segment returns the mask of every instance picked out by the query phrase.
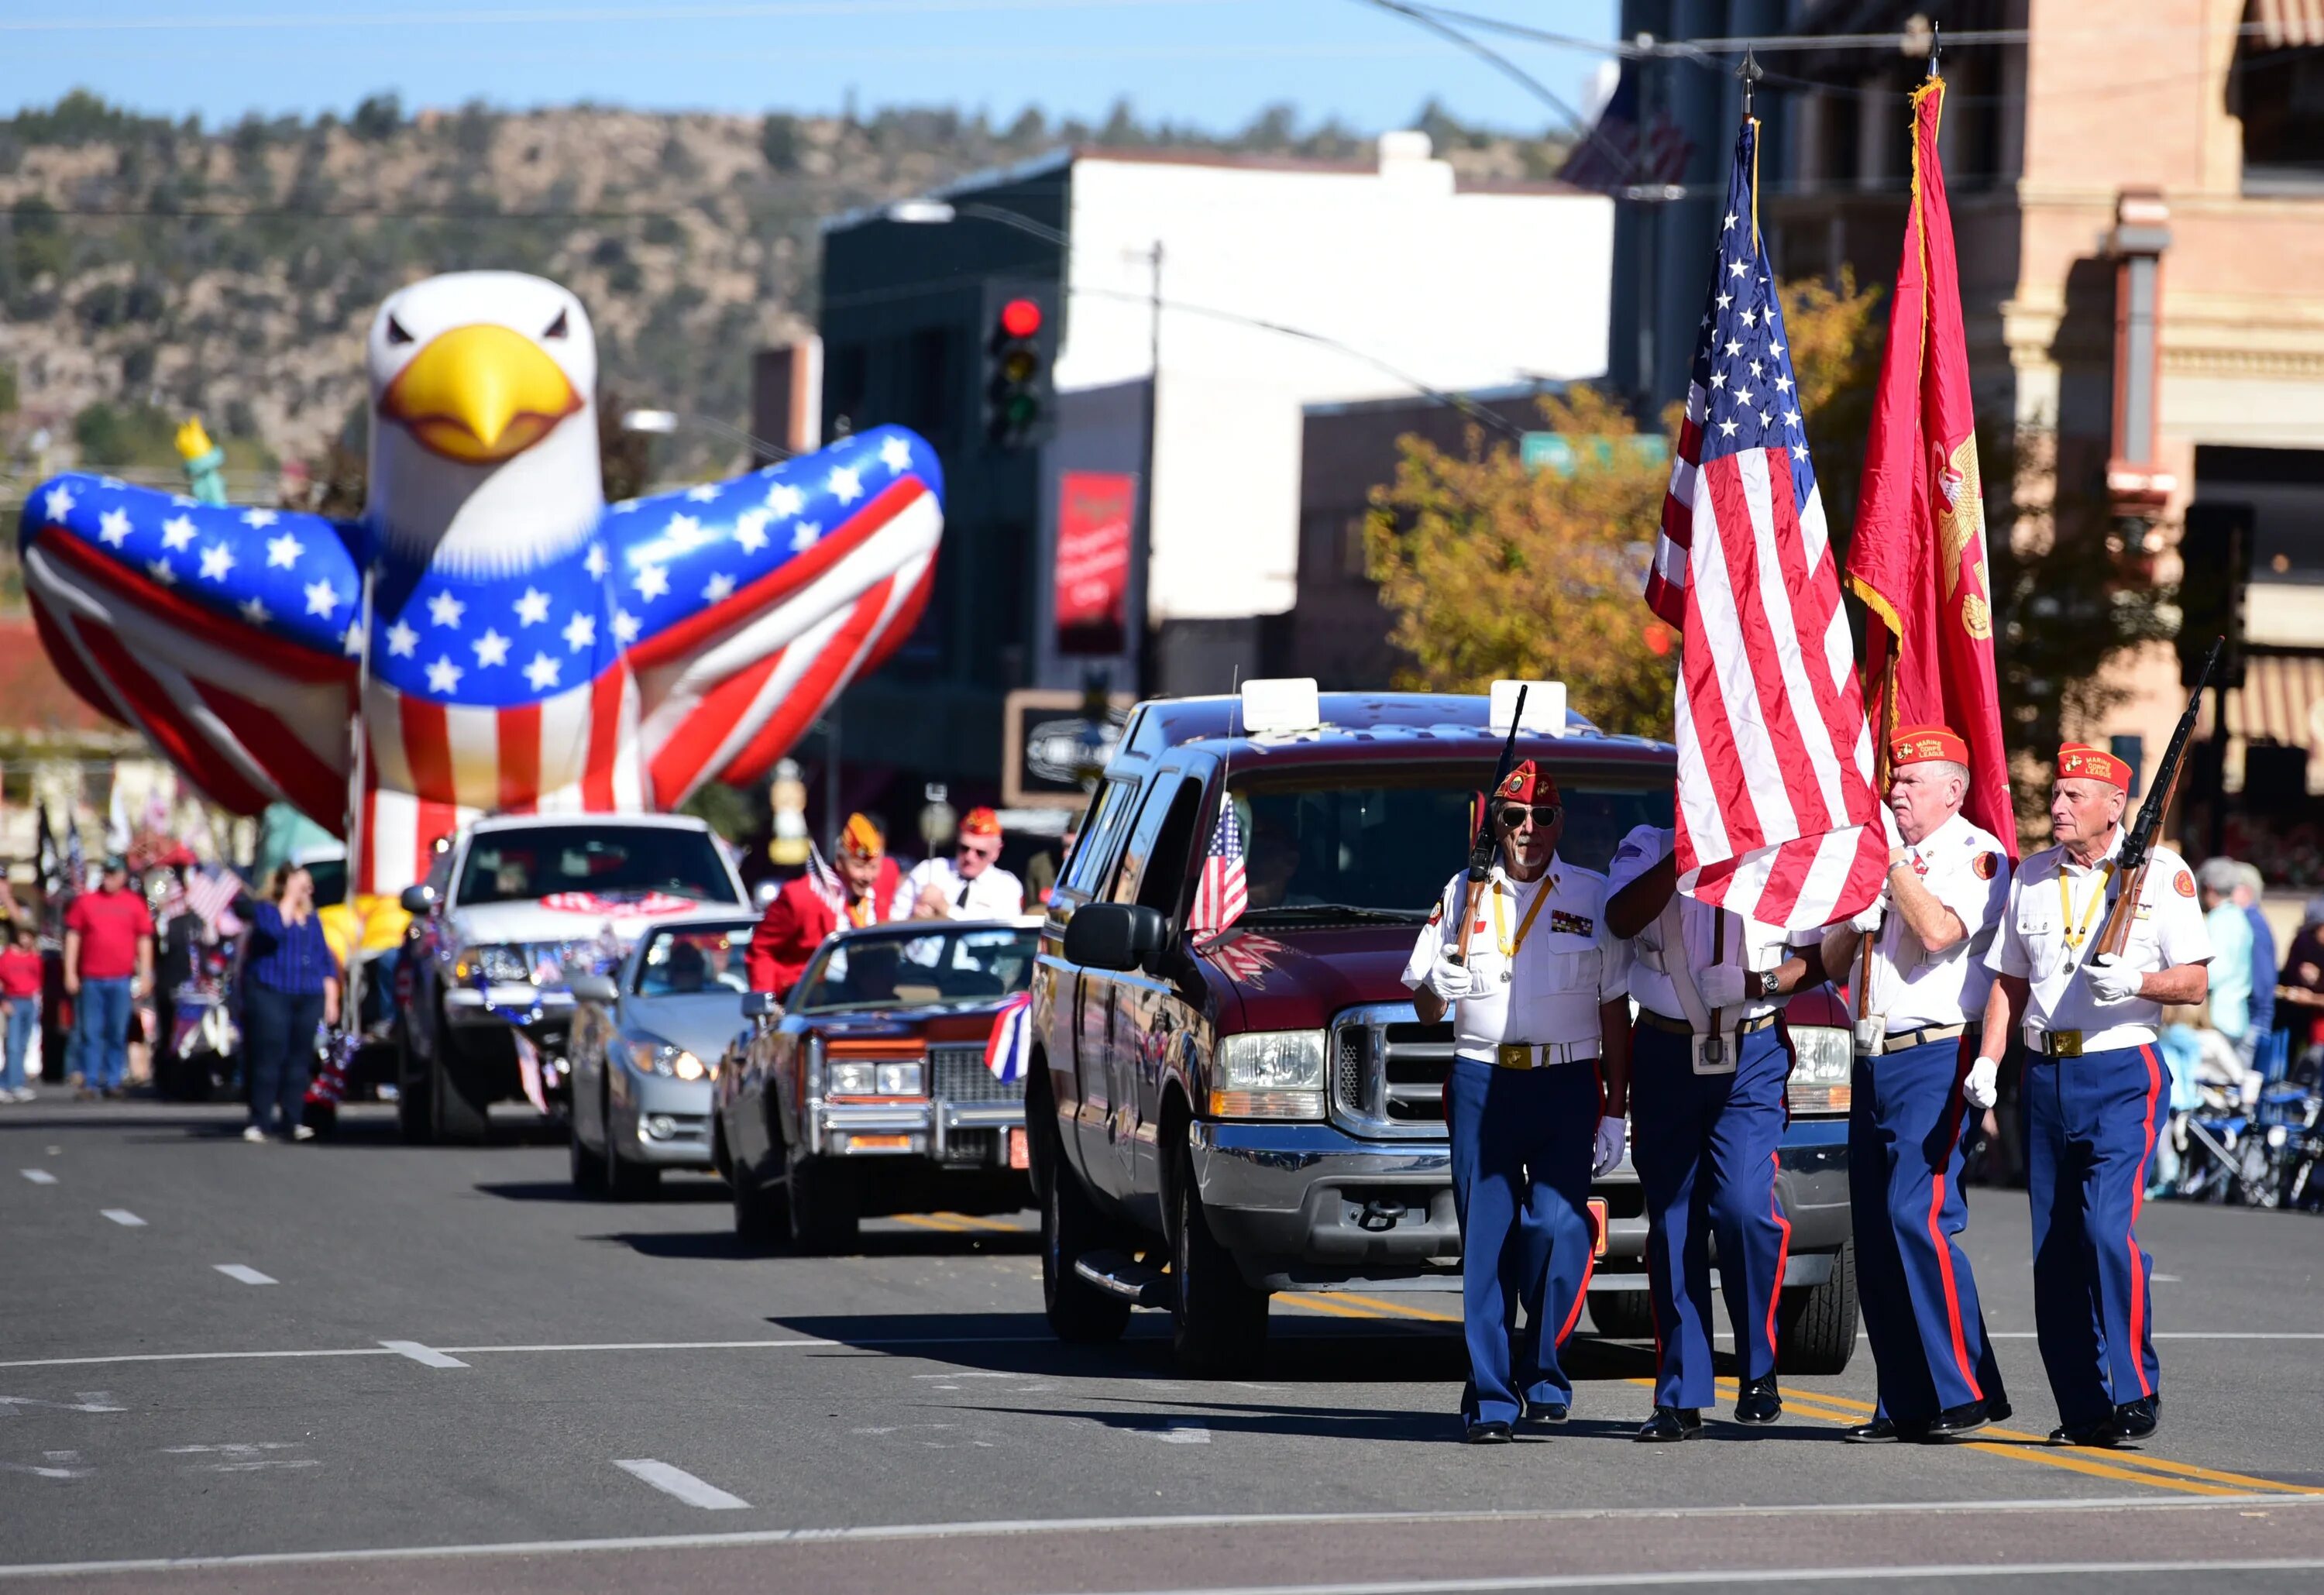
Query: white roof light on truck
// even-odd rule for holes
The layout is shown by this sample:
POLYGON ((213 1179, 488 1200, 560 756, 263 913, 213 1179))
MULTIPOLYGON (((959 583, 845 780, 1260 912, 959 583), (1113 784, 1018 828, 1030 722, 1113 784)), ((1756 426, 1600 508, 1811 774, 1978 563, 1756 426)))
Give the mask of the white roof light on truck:
POLYGON ((1248 736, 1312 732, 1321 728, 1320 698, 1317 680, 1313 678, 1255 678, 1244 681, 1240 687, 1240 730, 1248 736))
POLYGON ((1489 698, 1489 727, 1493 735, 1507 736, 1517 715, 1519 687, 1526 689, 1521 730, 1537 733, 1562 736, 1567 733, 1567 695, 1564 684, 1559 681, 1497 679, 1490 684, 1489 698))

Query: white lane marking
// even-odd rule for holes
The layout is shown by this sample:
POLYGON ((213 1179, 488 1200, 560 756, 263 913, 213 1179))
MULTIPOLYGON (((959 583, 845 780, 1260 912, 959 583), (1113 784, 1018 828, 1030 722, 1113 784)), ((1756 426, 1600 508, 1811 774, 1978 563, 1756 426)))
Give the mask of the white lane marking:
POLYGON ((43 1464, 0 1463, 0 1470, 24 1472, 36 1477, 66 1480, 88 1477, 96 1471, 92 1467, 69 1465, 81 1462, 81 1454, 76 1450, 43 1452, 43 1464))
POLYGON ((748 1509, 749 1503, 671 1464, 650 1459, 616 1460, 615 1465, 644 1482, 696 1507, 712 1510, 748 1509))
MULTIPOLYGON (((1882 1517, 1905 1514, 1974 1517, 1995 1513, 2030 1514, 2238 1512, 2262 1502, 2273 1512, 2324 1507, 2324 1498, 2257 1494, 2212 1498, 2142 1496, 1959 1500, 1930 1503, 1904 1501, 1755 1506, 1538 1508, 1509 1510, 1180 1515, 1101 1518, 996 1520, 466 1544, 0 1565, 0 1579, 48 1578, 76 1574, 220 1569, 757 1546, 800 1543, 867 1543, 1072 1534, 1286 1526, 1384 1526, 1499 1522, 1522 1524, 1724 1518, 1882 1517)), ((2169 1569, 2159 1563, 2137 1564, 2144 1569, 2169 1569)), ((2220 1563, 2201 1565, 2225 1569, 2237 1564, 2220 1563)), ((1608 1575, 1591 1575, 1587 1581, 1606 1581, 1608 1575)), ((1722 1569, 1718 1578, 1739 1576, 1722 1569)))
POLYGON ((125 1227, 146 1227, 146 1221, 130 1210, 116 1208, 101 1209, 103 1216, 118 1225, 125 1227))
POLYGON ((52 1185, 58 1183, 56 1176, 48 1170, 42 1168, 25 1168, 19 1171, 23 1177, 29 1182, 40 1185, 52 1185))
POLYGON ((1209 1444, 1213 1436, 1204 1423, 1192 1421, 1167 1422, 1161 1429, 1146 1431, 1166 1443, 1181 1444, 1209 1444))
POLYGON ((458 1359, 414 1341, 396 1340, 380 1341, 383 1348, 426 1366, 433 1368, 466 1368, 471 1366, 458 1359))
MULTIPOLYGON (((0 1396, 0 1408, 37 1407, 88 1413, 115 1413, 126 1411, 125 1407, 114 1403, 109 1391, 83 1391, 76 1393, 72 1402, 58 1402, 29 1397, 0 1396)), ((14 1415, 9 1411, 0 1411, 0 1418, 14 1415)))
POLYGON ((2303 1571, 2324 1568, 2324 1557, 2172 1561, 1877 1565, 1840 1568, 1697 1569, 1618 1573, 1536 1574, 1505 1577, 1348 1582, 1183 1587, 1128 1592, 1131 1595, 1489 1595, 1492 1592, 1574 1589, 1680 1587, 1804 1581, 1928 1580, 1970 1577, 2096 1577, 2134 1573, 2303 1571))
POLYGON ((164 1454, 218 1457, 218 1461, 189 1464, 190 1471, 226 1472, 245 1472, 276 1469, 302 1470, 321 1465, 318 1459, 274 1457, 266 1453, 303 1449, 304 1442, 263 1442, 183 1445, 162 1448, 164 1454))
POLYGON ((244 1284, 257 1286, 276 1285, 278 1280, 240 1262, 212 1265, 217 1271, 244 1284))

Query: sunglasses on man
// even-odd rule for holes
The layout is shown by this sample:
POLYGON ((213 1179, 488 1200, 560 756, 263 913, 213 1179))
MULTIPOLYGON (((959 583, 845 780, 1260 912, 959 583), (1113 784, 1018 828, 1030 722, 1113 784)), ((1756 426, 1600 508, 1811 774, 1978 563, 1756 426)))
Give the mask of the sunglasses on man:
POLYGON ((1562 805, 1550 804, 1528 807, 1512 806, 1501 807, 1497 816, 1500 826, 1513 831, 1523 826, 1529 817, 1536 827, 1545 827, 1556 823, 1562 815, 1562 805))

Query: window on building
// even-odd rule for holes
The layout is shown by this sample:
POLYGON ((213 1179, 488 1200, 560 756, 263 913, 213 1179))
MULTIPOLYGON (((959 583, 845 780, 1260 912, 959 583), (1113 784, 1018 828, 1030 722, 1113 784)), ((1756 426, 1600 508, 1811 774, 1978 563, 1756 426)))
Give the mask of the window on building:
POLYGON ((2310 193, 2324 191, 2324 47, 2268 48, 2264 38, 2244 39, 2228 85, 2228 107, 2243 123, 2243 189, 2249 193, 2310 193))
POLYGON ((909 335, 905 345, 903 423, 940 448, 949 445, 960 406, 955 402, 953 351, 954 341, 953 327, 938 327, 923 328, 909 335))
POLYGON ((858 429, 862 423, 862 411, 868 396, 870 362, 867 346, 859 340, 835 344, 829 350, 825 375, 825 438, 831 438, 858 429))

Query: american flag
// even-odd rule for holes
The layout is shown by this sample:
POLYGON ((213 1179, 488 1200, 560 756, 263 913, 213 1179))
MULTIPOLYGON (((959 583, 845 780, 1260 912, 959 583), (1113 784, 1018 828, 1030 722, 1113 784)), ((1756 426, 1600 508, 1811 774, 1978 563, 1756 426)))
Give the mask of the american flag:
POLYGON ((1680 181, 1694 147, 1667 114, 1658 110, 1647 123, 1642 138, 1638 111, 1639 86, 1637 65, 1626 62, 1621 68, 1615 89, 1586 137, 1577 145, 1558 174, 1559 180, 1586 189, 1614 193, 1634 185, 1668 185, 1680 181))
POLYGON ((1219 817, 1206 850, 1188 928, 1194 935, 1216 935, 1231 926, 1249 907, 1243 843, 1232 800, 1222 801, 1219 817))
POLYGON ((1032 994, 1028 991, 1010 997, 999 1010, 985 1049, 984 1062, 995 1079, 1007 1084, 1024 1079, 1030 1054, 1030 1042, 1032 994))
POLYGON ((210 798, 241 814, 285 799, 332 831, 348 837, 357 892, 393 892, 425 873, 431 844, 484 813, 672 809, 706 781, 756 779, 850 680, 899 646, 926 605, 941 527, 940 468, 927 445, 901 428, 883 427, 736 479, 606 506, 579 545, 527 566, 460 567, 408 558, 370 525, 290 510, 216 506, 99 475, 68 472, 36 489, 23 509, 21 543, 29 598, 46 650, 75 691, 102 711, 142 731, 210 798))
POLYGON ((221 867, 215 870, 198 868, 186 871, 181 890, 185 904, 212 933, 218 933, 222 920, 244 889, 243 881, 230 871, 221 867))
POLYGON ((1873 749, 1826 522, 1816 487, 1779 304, 1757 232, 1755 120, 1747 120, 1738 138, 1683 427, 1646 597, 1657 616, 1683 633, 1684 652, 1674 711, 1679 752, 1677 855, 1682 891, 1768 924, 1801 929, 1860 912, 1879 890, 1888 849, 1872 788, 1873 749))

